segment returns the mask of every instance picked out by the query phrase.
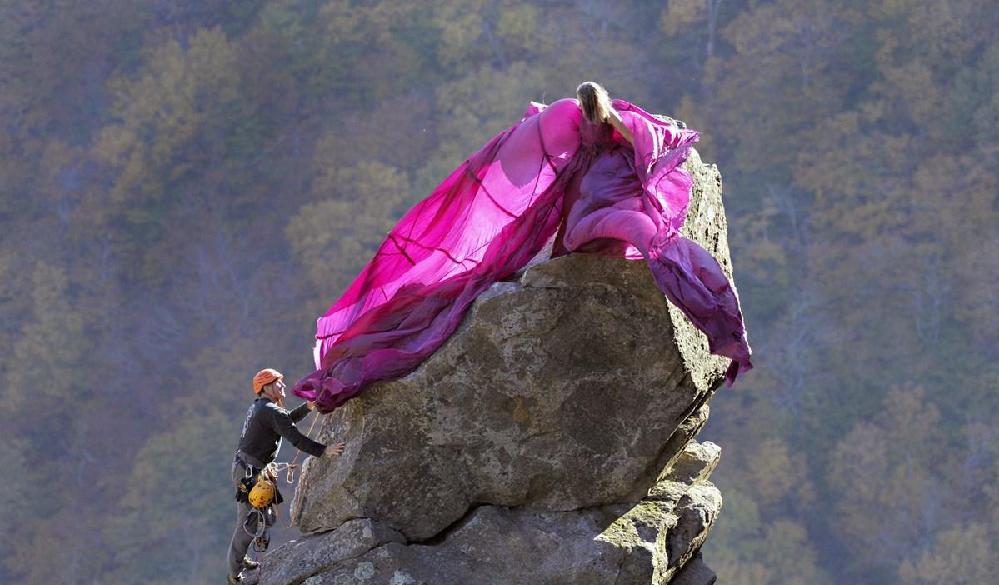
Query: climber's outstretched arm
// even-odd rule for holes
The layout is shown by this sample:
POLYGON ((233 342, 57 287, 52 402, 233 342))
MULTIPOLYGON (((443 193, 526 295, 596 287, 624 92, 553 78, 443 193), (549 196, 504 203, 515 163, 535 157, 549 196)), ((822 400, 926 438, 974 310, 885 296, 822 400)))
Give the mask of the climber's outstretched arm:
POLYGON ((300 432, 295 425, 289 412, 281 408, 274 408, 271 410, 272 420, 272 427, 276 433, 290 442, 298 449, 316 457, 323 456, 326 446, 311 439, 300 432))
POLYGON ((608 117, 608 121, 614 128, 618 130, 630 144, 634 144, 633 136, 631 131, 624 123, 619 113, 615 109, 611 108, 608 117))
POLYGON ((307 402, 294 409, 289 413, 290 417, 294 423, 297 423, 304 419, 311 411, 313 407, 310 407, 308 402, 307 402))

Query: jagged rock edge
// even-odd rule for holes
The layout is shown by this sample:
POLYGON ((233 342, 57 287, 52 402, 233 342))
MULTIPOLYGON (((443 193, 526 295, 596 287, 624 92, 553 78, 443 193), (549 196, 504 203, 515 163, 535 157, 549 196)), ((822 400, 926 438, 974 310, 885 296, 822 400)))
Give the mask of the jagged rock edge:
MULTIPOLYGON (((509 511, 531 511, 530 507, 516 506, 504 506, 485 501, 476 501, 470 503, 458 518, 432 536, 420 539, 411 539, 391 526, 387 527, 399 536, 400 540, 379 540, 361 552, 338 560, 329 565, 321 567, 300 579, 290 582, 289 585, 300 585, 310 578, 323 573, 339 564, 361 557, 389 543, 396 543, 406 546, 416 545, 433 547, 444 544, 452 534, 467 524, 479 508, 486 507, 500 508, 509 511)), ((661 466, 657 482, 669 477, 671 465, 683 451, 683 446, 694 440, 706 421, 701 422, 691 429, 685 429, 685 424, 704 407, 716 389, 722 385, 719 379, 700 399, 692 403, 681 422, 663 445, 661 456, 657 458, 656 466, 661 466), (685 437, 684 441, 678 445, 673 441, 677 437, 685 437), (671 456, 665 455, 671 450, 675 451, 671 456), (680 433, 690 432, 685 436, 680 433)), ((653 502, 666 502, 669 498, 647 494, 637 501, 607 502, 590 506, 583 506, 565 510, 539 510, 539 512, 554 514, 569 514, 615 507, 633 507, 644 501, 653 502)), ((670 565, 676 575, 703 545, 703 538, 689 554, 680 556, 682 563, 674 566, 670 565)), ((690 489, 700 483, 712 483, 705 479, 691 482, 676 503, 677 506, 690 489)), ((311 540, 336 530, 336 529, 307 534, 302 540, 311 540)), ((619 578, 626 562, 626 557, 622 557, 618 562, 618 572, 615 581, 619 578)), ((361 516, 350 520, 367 520, 373 523, 384 524, 374 518, 361 516)))

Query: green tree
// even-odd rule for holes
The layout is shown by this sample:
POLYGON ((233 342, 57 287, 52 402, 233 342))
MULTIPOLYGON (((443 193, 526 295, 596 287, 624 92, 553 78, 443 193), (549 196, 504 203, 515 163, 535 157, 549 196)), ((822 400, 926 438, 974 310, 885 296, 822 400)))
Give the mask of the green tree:
POLYGON ((120 122, 104 127, 94 151, 103 160, 121 171, 111 191, 113 200, 132 203, 132 216, 150 216, 144 201, 154 202, 162 198, 169 187, 192 171, 218 159, 211 150, 223 145, 217 142, 199 143, 199 134, 225 120, 233 103, 238 100, 238 79, 235 67, 236 51, 220 30, 202 31, 195 33, 186 52, 174 39, 148 53, 148 71, 135 80, 118 77, 109 84, 116 97, 113 114, 120 122))
POLYGON ((924 569, 922 578, 938 570, 929 568, 947 564, 946 560, 921 560, 947 554, 940 548, 919 558, 919 552, 932 549, 934 538, 946 544, 956 538, 948 520, 981 517, 980 503, 987 501, 985 489, 996 458, 995 449, 983 449, 987 436, 969 426, 964 442, 958 442, 942 424, 939 409, 927 401, 924 390, 895 388, 885 396, 884 416, 876 423, 859 422, 836 448, 829 474, 829 483, 839 494, 837 508, 838 528, 843 534, 843 541, 859 549, 878 549, 877 557, 856 553, 856 562, 869 568, 883 568, 913 579, 924 569), (958 493, 964 494, 957 499, 948 496, 958 493))
POLYGON ((718 575, 719 581, 741 585, 764 585, 820 583, 828 584, 833 582, 829 574, 819 567, 816 553, 803 526, 792 520, 777 518, 764 520, 752 500, 734 488, 722 488, 726 502, 725 509, 704 546, 705 558, 718 575))
POLYGON ((321 297, 327 298, 345 289, 364 265, 369 261, 392 227, 412 201, 407 176, 398 170, 380 163, 364 163, 343 170, 317 162, 323 169, 317 181, 317 191, 339 195, 334 199, 328 199, 304 206, 289 223, 286 232, 292 248, 309 271, 311 278, 321 297))
POLYGON ((923 553, 916 562, 905 561, 899 572, 905 582, 921 584, 950 583, 957 585, 972 585, 985 582, 991 579, 999 567, 996 560, 999 555, 985 525, 981 523, 973 523, 966 526, 959 526, 940 533, 931 549, 923 553))
POLYGON ((224 556, 235 508, 226 462, 231 460, 234 437, 238 437, 238 419, 207 411, 200 416, 187 416, 173 428, 150 436, 148 443, 139 453, 118 512, 107 530, 106 538, 114 554, 115 572, 110 576, 121 581, 141 579, 145 582, 165 585, 181 581, 191 583, 208 583, 224 571, 224 556))

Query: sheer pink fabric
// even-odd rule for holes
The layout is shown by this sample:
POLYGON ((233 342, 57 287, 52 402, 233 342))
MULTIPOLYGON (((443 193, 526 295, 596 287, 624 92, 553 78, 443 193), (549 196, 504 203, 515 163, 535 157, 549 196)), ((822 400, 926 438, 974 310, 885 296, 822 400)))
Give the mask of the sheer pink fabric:
POLYGON ((562 99, 549 106, 532 103, 519 122, 491 139, 401 219, 354 282, 318 321, 315 355, 317 370, 297 383, 292 392, 304 399, 315 400, 323 413, 336 408, 374 381, 402 376, 416 368, 455 331, 471 302, 489 286, 522 268, 559 231, 555 249, 610 253, 647 261, 659 287, 708 337, 712 352, 734 359, 726 377, 730 384, 752 365, 737 299, 717 262, 706 251, 678 234, 685 218, 691 184, 690 176, 679 168, 699 134, 658 119, 626 101, 613 101, 634 136, 634 149, 608 126, 586 123, 574 99, 562 99))

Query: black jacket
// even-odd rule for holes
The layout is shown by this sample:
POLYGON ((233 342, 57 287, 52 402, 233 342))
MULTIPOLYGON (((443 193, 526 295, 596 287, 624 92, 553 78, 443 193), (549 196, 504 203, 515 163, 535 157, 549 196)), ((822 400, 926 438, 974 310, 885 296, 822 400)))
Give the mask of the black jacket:
POLYGON ((264 465, 273 461, 279 451, 282 437, 288 440, 298 449, 316 457, 323 455, 326 446, 307 437, 296 428, 295 423, 305 418, 310 413, 306 402, 290 412, 278 406, 268 398, 261 397, 256 399, 248 409, 238 446, 239 450, 256 459, 264 465))

